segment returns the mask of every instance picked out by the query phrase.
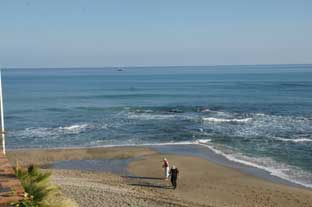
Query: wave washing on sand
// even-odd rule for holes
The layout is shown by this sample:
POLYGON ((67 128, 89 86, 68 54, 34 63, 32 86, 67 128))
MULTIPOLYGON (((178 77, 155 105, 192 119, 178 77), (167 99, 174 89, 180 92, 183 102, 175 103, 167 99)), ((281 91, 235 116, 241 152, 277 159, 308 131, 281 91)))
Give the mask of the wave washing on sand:
POLYGON ((278 162, 268 157, 248 157, 238 152, 233 151, 228 149, 221 149, 212 144, 210 139, 200 139, 190 142, 181 142, 171 143, 155 144, 158 145, 166 145, 197 144, 208 148, 215 153, 220 155, 231 161, 256 168, 261 169, 266 171, 272 175, 286 180, 291 182, 308 188, 312 188, 312 173, 303 170, 297 167, 289 165, 284 163, 278 162))
MULTIPOLYGON (((207 147, 215 153, 220 155, 231 161, 239 163, 257 168, 264 170, 268 172, 272 175, 306 187, 312 188, 312 173, 304 171, 297 167, 281 163, 267 157, 248 157, 238 152, 218 147, 212 141, 212 139, 199 139, 191 141, 173 141, 157 143, 138 143, 138 140, 127 140, 127 143, 121 144, 114 144, 114 140, 108 141, 104 141, 98 140, 91 143, 92 146, 101 147, 131 146, 147 146, 156 145, 160 146, 173 145, 187 145, 196 144, 207 147), (112 144, 107 144, 110 142, 112 144)), ((68 133, 66 134, 80 133, 90 127, 88 124, 83 124, 79 125, 70 125, 70 126, 54 128, 53 130, 47 128, 27 129, 32 131, 33 136, 45 137, 48 135, 52 136, 58 133, 68 133)), ((309 139, 295 139, 291 141, 298 142, 298 140, 305 141, 312 141, 309 139)), ((290 141, 289 139, 285 139, 279 138, 283 141, 290 141)))
MULTIPOLYGON (((298 167, 279 162, 276 161, 268 157, 249 157, 238 152, 234 152, 233 150, 227 149, 218 145, 213 144, 211 139, 199 139, 192 141, 169 142, 155 143, 148 143, 140 144, 136 143, 128 144, 107 144, 96 147, 110 147, 133 146, 158 146, 181 145, 198 145, 206 147, 215 153, 222 156, 228 160, 234 162, 264 170, 270 174, 270 175, 278 177, 288 181, 308 188, 312 188, 312 173, 303 170, 298 167)), ((105 143, 98 142, 95 144, 103 144, 105 143)))
POLYGON ((213 152, 222 156, 231 161, 250 166, 267 171, 272 175, 289 181, 306 187, 308 188, 312 188, 312 173, 303 170, 297 167, 286 164, 279 162, 267 157, 248 157, 242 154, 228 149, 226 150, 222 150, 211 144, 206 144, 209 142, 201 142, 200 140, 196 140, 193 144, 198 144, 206 147, 213 151, 213 152))
POLYGON ((305 171, 298 167, 276 161, 271 158, 267 157, 249 157, 243 154, 213 143, 211 139, 198 139, 193 141, 186 141, 154 143, 148 143, 140 144, 136 143, 128 144, 120 144, 102 145, 96 147, 110 147, 133 146, 159 146, 182 145, 198 145, 206 147, 215 153, 222 156, 228 160, 233 162, 238 163, 260 169, 264 170, 270 174, 270 175, 278 177, 288 181, 308 188, 312 188, 312 173, 305 171))
MULTIPOLYGON (((305 168, 301 161, 297 166, 298 157, 290 161, 291 157, 282 153, 284 151, 290 154, 295 151, 303 152, 302 159, 306 158, 304 152, 308 150, 311 143, 312 119, 308 117, 285 115, 276 115, 260 113, 233 112, 201 107, 148 107, 142 108, 128 107, 115 110, 110 114, 99 119, 90 119, 83 122, 73 122, 55 127, 32 127, 14 131, 9 134, 19 141, 28 140, 22 147, 74 147, 119 146, 178 145, 199 144, 211 148, 214 152, 223 156, 229 160, 265 170, 276 176, 312 188, 312 174, 309 167, 305 168), (294 166, 278 163, 279 159, 284 160, 289 159, 289 163, 295 163, 294 166), (253 158, 246 157, 251 153, 253 158), (228 148, 234 149, 228 153, 228 148), (309 171, 302 171, 300 167, 309 171), (214 146, 222 146, 217 148, 214 146)), ((16 148, 22 146, 17 144, 16 148)))
POLYGON ((154 143, 136 144, 138 143, 128 144, 120 144, 102 145, 96 147, 111 147, 134 146, 157 146, 180 145, 198 145, 206 147, 215 153, 222 156, 228 160, 245 165, 264 170, 270 174, 270 175, 278 177, 288 181, 308 188, 312 188, 312 173, 303 170, 297 167, 289 165, 284 163, 278 162, 268 157, 248 157, 238 152, 235 152, 229 149, 222 148, 221 150, 219 146, 213 144, 211 139, 197 139, 199 140, 190 141, 172 142, 154 143))

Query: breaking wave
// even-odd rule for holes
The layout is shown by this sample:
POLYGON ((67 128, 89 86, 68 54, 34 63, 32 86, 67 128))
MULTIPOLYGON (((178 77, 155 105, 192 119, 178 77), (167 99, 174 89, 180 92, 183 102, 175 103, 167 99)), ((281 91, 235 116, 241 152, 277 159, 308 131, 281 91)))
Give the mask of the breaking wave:
POLYGON ((78 134, 84 132, 88 129, 92 128, 92 126, 88 124, 76 124, 74 125, 64 126, 52 128, 38 127, 40 128, 26 128, 26 129, 13 132, 10 133, 14 135, 14 136, 25 137, 32 137, 41 138, 52 137, 70 134, 78 134))
POLYGON ((297 143, 304 142, 312 142, 312 139, 304 138, 290 139, 277 137, 273 139, 286 142, 293 142, 297 143))
POLYGON ((150 120, 159 120, 170 119, 174 119, 176 116, 172 114, 152 114, 146 113, 136 114, 132 113, 134 114, 129 114, 128 117, 129 119, 133 119, 150 120))
POLYGON ((226 113, 226 117, 222 115, 216 115, 212 114, 210 117, 205 115, 202 119, 204 125, 200 127, 204 129, 204 130, 213 132, 222 136, 238 137, 242 137, 250 139, 257 138, 264 138, 273 139, 281 141, 298 142, 309 142, 311 138, 310 137, 312 133, 312 122, 311 118, 304 117, 290 116, 272 115, 259 113, 239 114, 231 113, 226 113), (306 137, 301 137, 302 133, 310 135, 306 137))
POLYGON ((252 118, 248 118, 238 119, 235 118, 229 119, 220 118, 206 117, 201 118, 205 121, 212 122, 238 122, 245 123, 252 120, 252 118))
POLYGON ((212 141, 211 139, 197 139, 199 140, 195 140, 194 143, 197 144, 205 144, 212 141))
MULTIPOLYGON (((296 149, 297 146, 302 148, 308 146, 312 143, 312 120, 310 117, 288 116, 259 113, 243 113, 223 111, 207 108, 183 108, 173 107, 159 108, 155 107, 151 108, 123 108, 121 107, 116 110, 101 110, 109 114, 93 123, 91 119, 86 123, 77 123, 54 127, 32 127, 14 131, 10 134, 21 140, 26 140, 34 146, 38 146, 43 142, 42 146, 65 146, 65 142, 62 138, 66 137, 68 145, 72 144, 82 146, 116 146, 116 144, 127 145, 161 145, 198 144, 206 147, 232 161, 268 171, 270 174, 304 186, 312 188, 312 172, 301 170, 302 165, 294 166, 277 162, 280 150, 286 149, 290 152, 296 149), (265 156, 269 149, 274 149, 276 154, 265 156), (245 156, 251 151, 255 157, 249 157, 245 156), (308 143, 304 145, 298 143, 308 143), (256 150, 254 146, 259 147, 256 150), (260 147, 262 151, 259 154, 260 147), (271 144, 273 139, 274 145, 271 144), (219 145, 223 147, 215 147, 219 145)), ((306 169, 304 165, 302 169, 306 169)))

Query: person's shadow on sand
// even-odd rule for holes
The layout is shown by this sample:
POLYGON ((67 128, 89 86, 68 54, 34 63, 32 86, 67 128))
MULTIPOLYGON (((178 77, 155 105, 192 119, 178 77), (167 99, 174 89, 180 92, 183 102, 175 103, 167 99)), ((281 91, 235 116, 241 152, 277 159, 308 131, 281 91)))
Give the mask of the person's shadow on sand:
MULTIPOLYGON (((139 183, 141 182, 137 183, 131 183, 128 185, 135 186, 145 187, 152 188, 157 188, 168 189, 172 189, 172 187, 167 185, 161 184, 155 184, 144 182, 139 183)), ((130 179, 149 180, 163 180, 163 178, 156 177, 152 177, 136 176, 121 176, 124 178, 130 179)))
POLYGON ((155 180, 163 180, 163 178, 155 177, 151 177, 137 176, 122 176, 123 178, 134 179, 140 179, 155 180))
POLYGON ((140 183, 142 184, 137 183, 135 184, 130 184, 128 185, 135 186, 146 187, 151 188, 155 188, 168 189, 172 189, 172 186, 164 185, 155 184, 147 183, 140 183))

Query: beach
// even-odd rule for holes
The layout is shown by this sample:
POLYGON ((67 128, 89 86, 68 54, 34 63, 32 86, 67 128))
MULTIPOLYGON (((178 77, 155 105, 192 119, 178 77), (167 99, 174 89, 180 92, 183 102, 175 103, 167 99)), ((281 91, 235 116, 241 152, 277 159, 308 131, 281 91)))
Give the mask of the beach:
POLYGON ((179 153, 164 153, 147 146, 142 147, 105 147, 89 148, 18 150, 8 151, 8 157, 13 165, 17 160, 20 165, 36 164, 51 172, 53 182, 60 187, 64 195, 76 202, 78 206, 214 206, 218 207, 231 206, 251 206, 264 207, 273 206, 308 207, 312 206, 312 193, 311 189, 272 182, 244 172, 238 169, 228 167, 198 156, 186 155, 179 153), (163 179, 163 173, 161 167, 164 156, 168 159, 170 164, 176 165, 180 172, 177 189, 173 190, 169 182, 163 179), (104 168, 99 170, 93 169, 82 169, 91 164, 98 166, 105 161, 113 170, 104 168), (63 161, 67 165, 61 165, 63 161), (127 171, 121 170, 125 167, 127 171), (74 161, 74 165, 69 164, 74 161))
POLYGON ((164 207, 312 207, 312 28, 312 1, 226 1, 108 1, 36 1, 0 1, 0 12, 5 20, 1 23, 0 56, 0 205, 13 201, 19 206, 82 207, 164 207))
MULTIPOLYGON (((311 95, 312 85, 312 65, 264 65, 262 66, 212 66, 194 67, 141 67, 127 68, 121 72, 113 68, 77 68, 5 70, 3 74, 6 100, 5 109, 7 148, 13 150, 47 148, 83 148, 103 146, 120 146, 186 144, 201 144, 226 157, 226 159, 260 168, 279 177, 312 188, 312 153, 312 99, 311 95)), ((76 155, 63 154, 50 156, 44 159, 56 160, 62 157, 74 159, 76 155)), ((82 151, 82 156, 96 158, 96 151, 91 155, 82 151)), ((184 154, 190 150, 181 150, 184 154)), ((269 177, 263 173, 264 178, 269 177)))

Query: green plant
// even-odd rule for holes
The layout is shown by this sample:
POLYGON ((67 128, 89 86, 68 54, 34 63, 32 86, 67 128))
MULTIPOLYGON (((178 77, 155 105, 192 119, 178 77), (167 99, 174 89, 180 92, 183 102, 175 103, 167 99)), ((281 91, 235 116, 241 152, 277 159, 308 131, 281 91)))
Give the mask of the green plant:
POLYGON ((39 168, 33 165, 30 166, 26 169, 21 168, 17 165, 15 169, 16 176, 20 179, 21 183, 24 188, 25 192, 24 199, 18 203, 14 204, 15 206, 24 207, 45 207, 52 206, 48 200, 48 198, 58 193, 57 187, 56 187, 49 182, 49 178, 51 175, 51 173, 41 172, 39 168))

